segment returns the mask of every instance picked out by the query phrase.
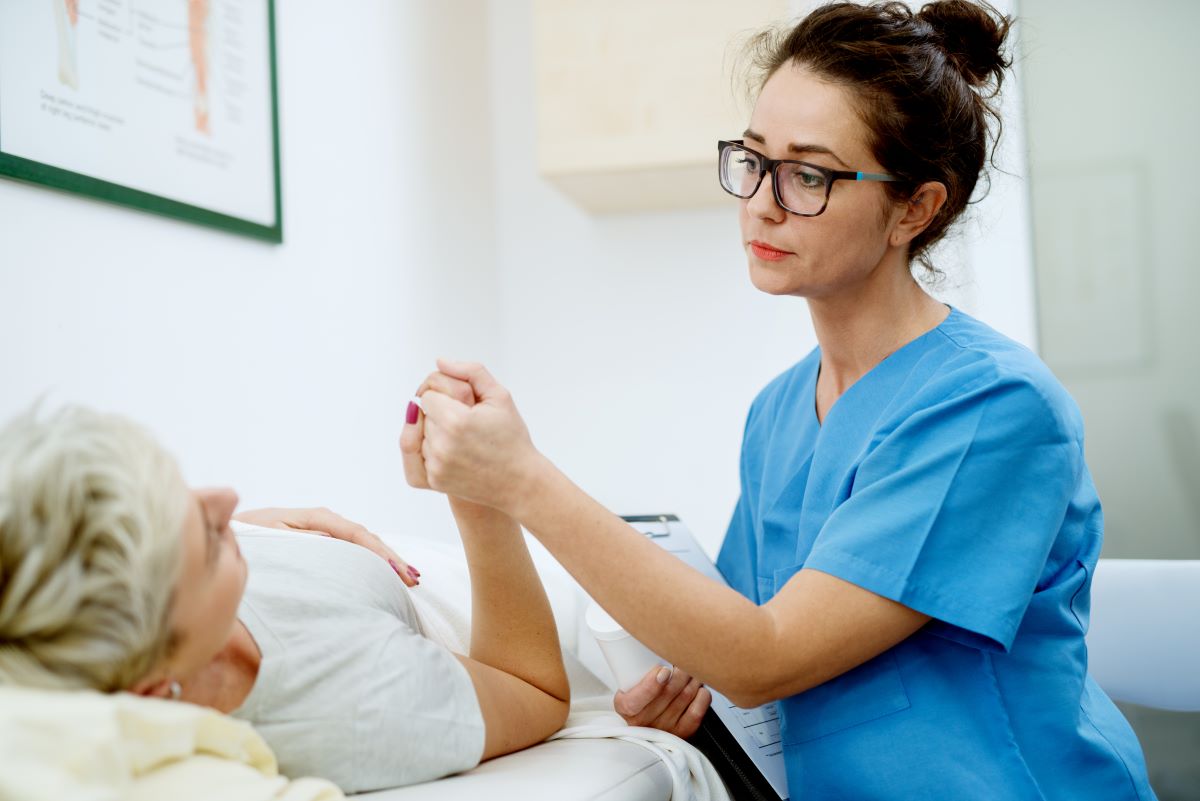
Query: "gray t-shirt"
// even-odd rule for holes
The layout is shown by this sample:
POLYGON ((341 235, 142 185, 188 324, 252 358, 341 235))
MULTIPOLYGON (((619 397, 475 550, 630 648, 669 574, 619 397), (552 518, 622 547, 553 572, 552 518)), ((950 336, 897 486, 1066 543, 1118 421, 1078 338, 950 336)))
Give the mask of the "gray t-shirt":
POLYGON ((321 776, 350 793, 417 783, 472 768, 479 763, 484 747, 484 724, 473 684, 465 668, 448 650, 425 637, 407 589, 386 562, 365 548, 332 538, 234 523, 234 530, 249 567, 249 578, 238 616, 260 647, 263 659, 253 689, 234 716, 250 722, 275 752, 282 773, 291 776, 321 776))

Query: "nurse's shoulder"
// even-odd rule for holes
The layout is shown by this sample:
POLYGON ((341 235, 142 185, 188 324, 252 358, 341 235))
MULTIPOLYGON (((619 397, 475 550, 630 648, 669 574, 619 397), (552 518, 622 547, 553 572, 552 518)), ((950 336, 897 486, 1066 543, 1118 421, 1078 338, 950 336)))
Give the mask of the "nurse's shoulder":
POLYGON ((956 310, 937 330, 940 342, 925 355, 933 366, 924 392, 914 399, 917 403, 954 400, 987 403, 992 414, 1023 420, 1025 424, 1049 437, 1075 442, 1083 442, 1082 414, 1074 400, 1044 362, 1033 351, 978 320, 956 310))

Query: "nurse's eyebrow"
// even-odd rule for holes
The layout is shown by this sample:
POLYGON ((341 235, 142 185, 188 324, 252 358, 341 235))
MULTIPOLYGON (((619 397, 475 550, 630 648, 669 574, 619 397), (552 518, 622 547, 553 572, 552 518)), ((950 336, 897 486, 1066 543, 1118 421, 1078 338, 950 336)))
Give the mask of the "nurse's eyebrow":
MULTIPOLYGON (((823 145, 815 144, 789 143, 787 148, 789 152, 798 154, 807 153, 820 153, 829 155, 841 165, 849 170, 849 165, 839 157, 829 148, 823 145)), ((766 144, 765 137, 749 129, 743 132, 743 137, 765 145, 766 144)))

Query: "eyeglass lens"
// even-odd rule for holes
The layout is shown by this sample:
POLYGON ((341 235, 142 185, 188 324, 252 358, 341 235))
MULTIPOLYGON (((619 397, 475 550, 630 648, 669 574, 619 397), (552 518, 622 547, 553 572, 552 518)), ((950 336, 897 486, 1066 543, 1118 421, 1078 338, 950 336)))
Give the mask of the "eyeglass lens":
MULTIPOLYGON (((773 178, 777 185, 777 192, 783 206, 789 210, 801 214, 815 214, 820 212, 827 199, 827 179, 824 173, 801 163, 784 163, 776 166, 773 178)), ((723 188, 737 197, 746 198, 753 196, 761 180, 761 158, 753 152, 734 146, 726 146, 721 151, 719 172, 723 188)))

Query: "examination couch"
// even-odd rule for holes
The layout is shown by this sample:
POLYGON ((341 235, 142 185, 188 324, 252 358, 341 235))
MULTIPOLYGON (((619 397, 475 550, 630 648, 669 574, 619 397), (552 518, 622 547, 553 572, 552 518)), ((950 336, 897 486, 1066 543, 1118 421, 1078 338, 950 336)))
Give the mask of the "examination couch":
MULTIPOLYGON (((1100 560, 1093 580, 1089 648, 1089 670, 1101 686, 1115 699, 1168 709, 1200 711, 1200 603, 1200 560, 1100 560)), ((650 752, 626 742, 614 740, 552 741, 485 763, 468 772, 429 783, 356 796, 373 801, 451 801, 474 799, 526 799, 532 797, 570 801, 589 799, 640 801, 671 798, 672 782, 666 766, 650 752)), ((556 616, 575 695, 612 692, 598 678, 611 679, 596 644, 582 621, 588 597, 549 555, 535 550, 535 560, 546 584, 556 616)), ((412 547, 434 551, 412 559, 423 566, 443 560, 447 569, 454 570, 453 547, 416 541, 412 547)), ((395 543, 402 554, 409 540, 395 543)))

